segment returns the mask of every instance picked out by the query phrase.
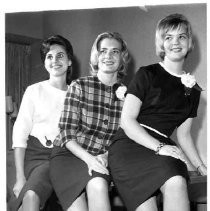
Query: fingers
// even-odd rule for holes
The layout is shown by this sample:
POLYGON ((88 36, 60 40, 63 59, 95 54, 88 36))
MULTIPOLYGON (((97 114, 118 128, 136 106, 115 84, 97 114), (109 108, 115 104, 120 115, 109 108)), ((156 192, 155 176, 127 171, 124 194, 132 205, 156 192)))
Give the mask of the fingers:
POLYGON ((18 198, 20 192, 18 190, 14 189, 13 188, 13 192, 16 198, 18 198))
POLYGON ((185 163, 186 165, 187 163, 187 161, 185 156, 181 149, 180 149, 177 147, 176 146, 174 150, 173 148, 173 153, 175 157, 175 158, 179 159, 185 163))
POLYGON ((97 161, 103 165, 103 166, 107 167, 108 165, 107 159, 106 161, 103 157, 96 157, 97 161))
POLYGON ((176 146, 166 145, 163 147, 162 147, 160 151, 162 151, 159 154, 167 156, 170 156, 174 158, 178 159, 182 161, 186 164, 187 164, 187 161, 185 156, 182 150, 176 146))
POLYGON ((98 172, 102 174, 106 174, 109 175, 109 173, 107 169, 97 168, 93 168, 89 167, 88 172, 89 175, 92 176, 92 171, 98 172))
POLYGON ((100 164, 100 165, 95 166, 91 169, 93 170, 100 173, 109 175, 109 172, 107 168, 100 164))
POLYGON ((96 158, 98 162, 105 166, 105 163, 103 159, 99 157, 96 158))
POLYGON ((207 168, 203 166, 201 166, 198 170, 199 174, 203 176, 207 175, 207 168))
POLYGON ((14 195, 18 198, 19 195, 26 181, 24 180, 26 179, 22 180, 16 181, 15 185, 13 187, 13 191, 14 195))
POLYGON ((92 171, 94 171, 98 172, 102 174, 106 174, 109 175, 109 172, 107 168, 96 159, 96 160, 97 161, 92 164, 88 166, 88 172, 91 177, 92 175, 92 171))
POLYGON ((92 170, 89 166, 88 173, 91 177, 92 175, 92 170))

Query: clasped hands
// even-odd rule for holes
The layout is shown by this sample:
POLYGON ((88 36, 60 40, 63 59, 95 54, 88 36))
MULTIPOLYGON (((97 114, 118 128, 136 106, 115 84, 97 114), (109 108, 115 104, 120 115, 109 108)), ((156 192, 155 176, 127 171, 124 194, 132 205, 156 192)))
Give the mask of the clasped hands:
POLYGON ((90 160, 89 158, 86 162, 88 166, 88 172, 91 177, 92 175, 92 171, 94 171, 98 172, 102 174, 106 174, 109 175, 109 172, 107 168, 108 164, 108 152, 106 152, 106 153, 95 156, 90 156, 90 160))

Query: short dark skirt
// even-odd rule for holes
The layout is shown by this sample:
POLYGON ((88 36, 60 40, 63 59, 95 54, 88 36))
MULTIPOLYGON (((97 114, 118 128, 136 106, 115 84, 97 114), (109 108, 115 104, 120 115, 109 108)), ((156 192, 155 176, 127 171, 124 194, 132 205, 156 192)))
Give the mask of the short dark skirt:
POLYGON ((84 191, 87 184, 90 180, 96 177, 101 177, 105 179, 109 184, 110 180, 110 176, 93 171, 92 177, 88 173, 88 167, 85 162, 78 158, 65 148, 54 146, 52 153, 50 164, 50 176, 53 187, 60 202, 64 210, 67 210, 77 198, 84 191))
POLYGON ((18 210, 22 203, 23 198, 25 193, 29 190, 33 190, 39 197, 40 199, 41 207, 44 207, 45 203, 52 193, 53 190, 52 187, 49 176, 49 160, 51 153, 52 149, 51 148, 47 148, 42 145, 38 139, 32 136, 29 136, 28 145, 26 149, 25 156, 24 167, 26 179, 27 180, 18 197, 15 201, 12 202, 11 206, 11 210, 16 211, 18 210))
MULTIPOLYGON (((125 204, 129 211, 133 211, 140 205, 149 198, 157 193, 160 187, 169 179, 174 176, 179 175, 184 176, 188 181, 188 173, 186 164, 180 160, 167 156, 156 155, 154 151, 140 145, 128 138, 123 138, 125 139, 116 140, 111 146, 109 150, 109 156, 108 160, 111 173, 113 180, 125 204)), ((176 145, 173 141, 168 138, 163 137, 149 130, 148 131, 151 135, 156 138, 161 142, 172 145, 176 145)), ((124 133, 123 131, 119 131, 117 132, 124 133)))

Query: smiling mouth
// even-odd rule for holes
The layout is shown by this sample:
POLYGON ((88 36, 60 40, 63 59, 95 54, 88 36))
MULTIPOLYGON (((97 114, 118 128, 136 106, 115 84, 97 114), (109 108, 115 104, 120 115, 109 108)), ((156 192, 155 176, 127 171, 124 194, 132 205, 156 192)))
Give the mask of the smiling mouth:
POLYGON ((183 49, 179 48, 174 48, 172 49, 171 50, 171 51, 175 52, 179 52, 183 49))
POLYGON ((61 68, 63 66, 59 65, 55 65, 53 66, 52 67, 52 68, 57 69, 61 68))
POLYGON ((115 63, 111 61, 106 61, 102 63, 106 64, 104 65, 113 65, 115 63))

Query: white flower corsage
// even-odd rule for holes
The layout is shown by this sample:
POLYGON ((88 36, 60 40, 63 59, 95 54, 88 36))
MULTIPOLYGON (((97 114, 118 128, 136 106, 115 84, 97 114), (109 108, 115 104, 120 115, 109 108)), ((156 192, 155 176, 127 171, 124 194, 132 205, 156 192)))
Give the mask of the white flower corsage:
POLYGON ((184 73, 181 77, 181 81, 182 83, 185 87, 185 95, 190 95, 191 91, 191 89, 194 85, 195 87, 196 81, 195 76, 191 75, 189 74, 191 73, 184 73))
POLYGON ((181 76, 181 80, 182 84, 183 84, 188 88, 192 88, 196 83, 196 81, 195 76, 191 75, 189 74, 191 73, 186 73, 181 76))
POLYGON ((125 95, 127 91, 127 87, 123 85, 122 85, 118 87, 115 93, 116 93, 116 97, 120 100, 124 100, 125 99, 125 95))

